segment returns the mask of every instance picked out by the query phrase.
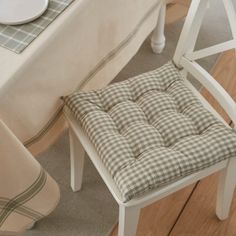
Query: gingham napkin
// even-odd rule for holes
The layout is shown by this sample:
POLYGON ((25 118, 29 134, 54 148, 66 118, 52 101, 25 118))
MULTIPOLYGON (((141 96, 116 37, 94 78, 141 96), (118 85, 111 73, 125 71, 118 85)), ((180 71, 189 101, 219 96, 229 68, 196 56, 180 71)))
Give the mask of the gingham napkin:
POLYGON ((32 22, 25 24, 17 26, 9 26, 0 24, 0 46, 4 47, 8 49, 17 53, 20 53, 46 28, 49 24, 55 20, 57 16, 65 10, 67 6, 73 2, 75 0, 50 0, 48 8, 44 14, 39 18, 32 22))

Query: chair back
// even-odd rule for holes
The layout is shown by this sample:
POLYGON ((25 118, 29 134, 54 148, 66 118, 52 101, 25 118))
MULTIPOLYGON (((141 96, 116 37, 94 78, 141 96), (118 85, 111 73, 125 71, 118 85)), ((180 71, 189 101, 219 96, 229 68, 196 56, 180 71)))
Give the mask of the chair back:
POLYGON ((197 39, 203 20, 205 14, 207 9, 210 5, 209 0, 192 0, 179 40, 176 49, 173 59, 173 61, 178 68, 182 69, 186 72, 191 74, 212 94, 230 117, 234 124, 236 124, 236 104, 230 96, 218 82, 203 68, 196 62, 196 60, 232 49, 236 49, 236 14, 234 6, 232 0, 222 0, 227 16, 230 26, 232 34, 232 39, 222 43, 202 49, 198 50, 194 50, 197 39))

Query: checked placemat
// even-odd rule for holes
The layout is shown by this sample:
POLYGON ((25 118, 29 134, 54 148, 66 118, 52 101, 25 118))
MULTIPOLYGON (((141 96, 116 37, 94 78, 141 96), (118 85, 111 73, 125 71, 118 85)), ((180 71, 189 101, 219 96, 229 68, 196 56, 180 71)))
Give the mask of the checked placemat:
POLYGON ((16 53, 20 53, 36 38, 37 38, 40 33, 45 30, 48 25, 55 20, 57 16, 63 12, 74 0, 50 0, 48 8, 44 14, 39 18, 32 22, 25 24, 17 26, 12 26, 4 25, 0 24, 0 46, 1 46, 10 50, 16 53))

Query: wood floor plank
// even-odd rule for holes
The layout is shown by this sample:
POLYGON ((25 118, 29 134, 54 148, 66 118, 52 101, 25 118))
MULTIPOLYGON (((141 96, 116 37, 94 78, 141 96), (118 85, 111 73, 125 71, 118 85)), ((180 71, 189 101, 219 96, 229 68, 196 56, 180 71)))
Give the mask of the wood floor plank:
POLYGON ((176 1, 172 1, 172 3, 167 6, 166 20, 166 24, 170 24, 175 22, 185 17, 187 14, 189 7, 189 6, 191 2, 190 0, 174 0, 176 1))
POLYGON ((169 236, 230 236, 236 236, 236 194, 234 195, 234 199, 231 210, 230 216, 227 220, 223 221, 218 220, 215 214, 216 194, 217 186, 218 174, 215 174, 201 181, 194 192, 183 213, 179 219, 173 230, 169 236))
MULTIPOLYGON (((145 208, 141 212, 137 233, 137 236, 164 236, 168 235, 168 234, 176 220, 190 194, 192 192, 194 185, 192 185, 179 191, 145 208)), ((112 233, 111 236, 117 236, 117 226, 112 233)))
POLYGON ((182 19, 185 15, 186 17, 187 10, 188 12, 188 7, 184 6, 185 5, 176 4, 172 6, 171 5, 169 9, 168 10, 166 20, 166 24, 171 24, 179 20, 180 19, 182 19))
MULTIPOLYGON (((226 90, 234 99, 236 102, 236 55, 235 50, 229 50, 221 55, 214 66, 211 74, 213 75, 213 76, 226 90)), ((209 93, 207 90, 203 90, 202 93, 204 96, 210 103, 226 121, 228 124, 230 121, 230 119, 224 111, 223 109, 209 93)))

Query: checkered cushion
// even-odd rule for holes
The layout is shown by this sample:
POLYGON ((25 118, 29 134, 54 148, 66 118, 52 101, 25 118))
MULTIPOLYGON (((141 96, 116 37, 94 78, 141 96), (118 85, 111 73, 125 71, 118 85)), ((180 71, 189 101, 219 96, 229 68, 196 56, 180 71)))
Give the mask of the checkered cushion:
POLYGON ((116 83, 98 91, 84 92, 78 92, 64 98, 66 104, 71 111, 78 120, 97 150, 101 159, 113 178, 122 194, 124 202, 151 190, 167 184, 185 176, 210 166, 236 154, 236 134, 234 130, 228 128, 204 108, 198 100, 186 86, 178 70, 170 62, 158 69, 135 77, 120 83, 116 83))

